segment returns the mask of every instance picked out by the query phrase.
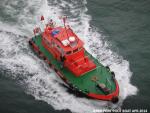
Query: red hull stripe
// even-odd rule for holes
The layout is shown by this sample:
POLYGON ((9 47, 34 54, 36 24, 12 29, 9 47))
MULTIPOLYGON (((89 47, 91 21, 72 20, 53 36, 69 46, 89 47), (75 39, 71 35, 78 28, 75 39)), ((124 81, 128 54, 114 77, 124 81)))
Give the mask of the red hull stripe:
POLYGON ((98 94, 90 93, 87 95, 89 96, 96 99, 105 100, 110 100, 114 97, 117 97, 119 93, 119 86, 116 80, 115 81, 116 85, 116 89, 115 92, 112 93, 108 95, 102 95, 98 94))

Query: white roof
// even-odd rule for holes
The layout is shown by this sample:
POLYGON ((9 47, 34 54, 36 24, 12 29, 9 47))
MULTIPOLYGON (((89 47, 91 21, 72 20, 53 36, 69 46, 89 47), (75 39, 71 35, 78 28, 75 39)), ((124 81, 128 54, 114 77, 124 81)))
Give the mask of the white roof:
POLYGON ((74 42, 75 41, 75 37, 74 36, 70 36, 69 39, 70 42, 74 42))
POLYGON ((64 39, 66 40, 61 41, 64 46, 68 46, 70 43, 68 39, 64 39))

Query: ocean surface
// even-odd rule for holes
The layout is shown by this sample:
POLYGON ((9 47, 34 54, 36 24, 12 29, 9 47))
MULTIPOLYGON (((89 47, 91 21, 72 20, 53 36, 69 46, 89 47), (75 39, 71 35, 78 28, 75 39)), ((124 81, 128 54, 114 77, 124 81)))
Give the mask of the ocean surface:
POLYGON ((150 41, 150 0, 0 0, 0 113, 92 113, 93 110, 118 108, 127 109, 144 109, 150 111, 150 93, 149 89, 150 83, 150 41), (110 66, 110 69, 115 72, 120 88, 119 101, 116 105, 109 102, 89 99, 82 97, 78 97, 67 91, 66 87, 64 87, 62 82, 50 68, 40 59, 36 56, 29 46, 28 41, 33 35, 32 31, 35 26, 39 25, 41 15, 44 15, 46 21, 52 18, 58 24, 63 24, 59 18, 62 14, 67 16, 67 24, 69 24, 75 32, 85 43, 85 48, 93 55, 104 65, 110 66))

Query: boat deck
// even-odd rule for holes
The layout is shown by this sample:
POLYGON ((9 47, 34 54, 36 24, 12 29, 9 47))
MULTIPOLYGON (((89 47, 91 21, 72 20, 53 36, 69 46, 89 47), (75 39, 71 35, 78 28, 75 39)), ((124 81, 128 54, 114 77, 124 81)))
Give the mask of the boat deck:
POLYGON ((112 80, 112 76, 110 71, 100 63, 99 63, 97 59, 96 59, 90 54, 86 51, 85 52, 86 55, 90 57, 90 59, 92 59, 97 66, 97 68, 91 71, 86 73, 79 77, 74 76, 72 72, 71 72, 66 68, 61 68, 60 63, 60 62, 55 59, 48 51, 48 50, 45 49, 41 43, 42 39, 41 35, 34 37, 33 38, 33 39, 35 43, 39 48, 40 50, 48 59, 55 67, 56 68, 65 76, 70 83, 74 85, 74 87, 75 87, 83 92, 91 92, 97 94, 105 95, 105 93, 97 87, 96 88, 97 83, 101 83, 105 84, 106 87, 110 89, 110 93, 114 92, 116 89, 116 85, 114 81, 112 80), (95 82, 92 80, 96 78, 97 81, 95 82))

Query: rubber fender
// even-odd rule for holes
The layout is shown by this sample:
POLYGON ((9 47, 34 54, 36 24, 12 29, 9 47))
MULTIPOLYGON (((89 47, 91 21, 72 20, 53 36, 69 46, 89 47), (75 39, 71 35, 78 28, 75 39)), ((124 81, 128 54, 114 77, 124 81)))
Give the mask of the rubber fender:
POLYGON ((109 66, 106 66, 107 69, 110 70, 109 66))
POLYGON ((112 98, 111 101, 111 102, 115 104, 116 103, 119 101, 119 98, 116 96, 112 98))
POLYGON ((32 45, 32 43, 30 39, 29 41, 29 45, 32 45))
POLYGON ((113 72, 111 72, 112 76, 115 77, 115 73, 113 72))

